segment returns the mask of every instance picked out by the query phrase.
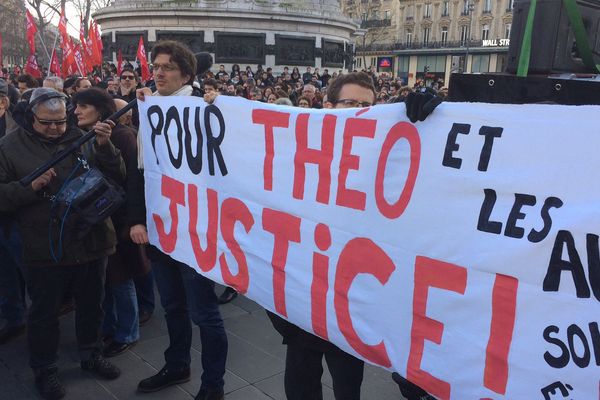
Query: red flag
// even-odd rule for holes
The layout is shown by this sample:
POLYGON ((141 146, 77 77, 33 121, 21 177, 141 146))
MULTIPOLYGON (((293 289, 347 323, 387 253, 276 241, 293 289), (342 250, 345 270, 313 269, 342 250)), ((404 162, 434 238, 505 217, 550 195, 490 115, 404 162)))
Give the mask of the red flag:
POLYGON ((74 52, 75 64, 77 68, 77 69, 82 76, 86 76, 86 70, 85 66, 81 52, 81 49, 79 45, 78 45, 74 47, 74 52))
POLYGON ((30 54, 35 54, 35 35, 38 30, 34 18, 28 10, 26 10, 26 36, 29 44, 30 50, 30 54))
POLYGON ((88 35, 90 39, 92 47, 94 61, 94 65, 102 65, 103 58, 102 55, 102 47, 101 38, 99 33, 97 24, 93 21, 92 21, 88 35))
POLYGON ((62 75, 61 74, 57 53, 56 53, 55 49, 53 49, 50 66, 50 73, 52 73, 58 76, 62 75))
POLYGON ((141 67, 142 77, 143 80, 149 80, 151 76, 149 69, 149 66, 147 60, 146 53, 142 36, 140 36, 139 44, 138 47, 136 55, 139 61, 141 67))
POLYGON ((93 61, 90 54, 85 37, 85 26, 84 22, 82 18, 80 18, 80 35, 81 49, 80 53, 85 67, 85 73, 89 73, 93 71, 93 61))
POLYGON ((38 65, 36 58, 34 54, 31 54, 28 59, 25 68, 25 72, 31 75, 35 78, 41 78, 42 74, 38 65))
POLYGON ((122 53, 121 49, 119 49, 118 52, 117 63, 117 75, 121 76, 123 62, 122 53))
POLYGON ((59 24, 58 29, 60 33, 60 45, 63 52, 63 69, 65 64, 69 65, 75 62, 73 52, 73 48, 70 37, 67 32, 66 18, 64 9, 63 9, 60 16, 59 24))

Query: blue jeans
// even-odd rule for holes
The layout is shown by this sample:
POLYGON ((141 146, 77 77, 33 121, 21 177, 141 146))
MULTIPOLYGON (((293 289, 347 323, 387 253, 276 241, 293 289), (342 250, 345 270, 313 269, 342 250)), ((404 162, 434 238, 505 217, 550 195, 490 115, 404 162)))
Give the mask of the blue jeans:
POLYGON ((15 224, 11 224, 7 227, 0 225, 0 313, 7 322, 6 327, 15 327, 24 325, 26 320, 25 283, 22 266, 21 244, 17 229, 15 224))
POLYGON ((202 276, 186 265, 164 255, 151 260, 152 267, 164 310, 169 334, 170 344, 164 353, 167 368, 184 368, 189 367, 191 360, 190 354, 192 338, 192 328, 190 318, 200 329, 200 335, 202 347, 201 359, 203 368, 201 389, 212 391, 221 390, 224 385, 224 378, 228 346, 227 338, 214 289, 214 282, 202 276))
POLYGON ((154 279, 152 269, 147 274, 134 278, 138 307, 140 313, 145 312, 152 314, 154 311, 155 306, 154 289, 154 279))
POLYGON ((103 335, 111 336, 115 342, 122 343, 131 343, 136 342, 139 338, 139 326, 138 307, 134 282, 132 278, 126 281, 117 285, 112 285, 108 283, 105 286, 105 297, 103 305, 105 316, 102 327, 102 331, 103 335))

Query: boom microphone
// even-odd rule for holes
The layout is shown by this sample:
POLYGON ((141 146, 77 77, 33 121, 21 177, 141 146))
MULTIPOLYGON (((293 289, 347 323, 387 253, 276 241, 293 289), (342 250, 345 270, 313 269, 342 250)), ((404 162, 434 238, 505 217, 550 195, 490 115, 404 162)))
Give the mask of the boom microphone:
POLYGON ((197 62, 197 66, 196 75, 202 75, 206 72, 212 67, 213 63, 213 59, 209 52, 201 52, 196 54, 195 53, 195 57, 197 62))

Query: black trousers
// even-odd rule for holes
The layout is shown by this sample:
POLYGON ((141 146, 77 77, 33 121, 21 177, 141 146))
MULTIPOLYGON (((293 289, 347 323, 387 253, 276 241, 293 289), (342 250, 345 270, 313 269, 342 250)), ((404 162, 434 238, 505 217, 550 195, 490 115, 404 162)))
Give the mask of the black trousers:
POLYGON ((56 365, 59 342, 59 311, 65 295, 66 291, 72 288, 76 306, 76 335, 81 359, 85 360, 91 356, 92 352, 100 350, 100 327, 104 316, 102 307, 107 258, 105 257, 94 261, 82 264, 70 266, 31 266, 27 268, 27 284, 32 303, 29 311, 27 335, 30 354, 30 366, 35 370, 50 368, 56 365))
POLYGON ((287 400, 323 400, 321 379, 323 371, 322 360, 324 356, 332 377, 335 400, 359 400, 364 368, 364 362, 332 345, 325 351, 309 346, 305 346, 300 343, 293 342, 287 344, 286 366, 284 383, 287 400))

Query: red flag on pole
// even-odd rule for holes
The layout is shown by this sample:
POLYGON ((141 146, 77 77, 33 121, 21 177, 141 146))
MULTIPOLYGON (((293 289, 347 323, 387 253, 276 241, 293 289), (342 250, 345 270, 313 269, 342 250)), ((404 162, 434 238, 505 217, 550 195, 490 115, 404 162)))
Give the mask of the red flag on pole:
POLYGON ((85 66, 85 73, 89 73, 93 72, 93 61, 89 50, 87 45, 87 41, 85 37, 85 26, 84 22, 82 18, 80 18, 80 31, 79 35, 80 35, 81 48, 80 50, 82 59, 85 66))
POLYGON ((59 22, 58 29, 60 33, 60 45, 63 52, 63 69, 65 64, 68 66, 75 62, 73 52, 73 48, 70 37, 67 32, 67 25, 65 12, 64 8, 61 13, 59 22))
POLYGON ((117 75, 121 75, 123 64, 122 52, 120 48, 118 51, 117 62, 117 75))
POLYGON ((50 73, 52 73, 58 76, 62 75, 61 74, 57 53, 56 53, 55 49, 53 49, 50 66, 50 73))
POLYGON ((38 30, 34 18, 28 10, 26 10, 26 36, 29 44, 30 50, 30 54, 35 54, 35 35, 38 30))
POLYGON ((81 52, 81 49, 79 45, 78 45, 74 47, 74 52, 75 64, 77 68, 77 69, 82 76, 86 76, 86 70, 85 66, 81 52))
POLYGON ((98 31, 98 27, 96 23, 92 21, 88 35, 90 39, 92 47, 92 51, 94 56, 94 65, 102 65, 102 59, 103 61, 102 52, 102 44, 100 35, 98 31))
POLYGON ((36 58, 34 54, 31 54, 28 59, 25 68, 25 72, 31 75, 35 78, 41 78, 42 74, 37 62, 36 58))
POLYGON ((137 57, 141 67, 141 71, 142 79, 146 81, 150 79, 151 75, 149 69, 149 65, 148 65, 146 53, 142 35, 140 38, 136 56, 137 57))

